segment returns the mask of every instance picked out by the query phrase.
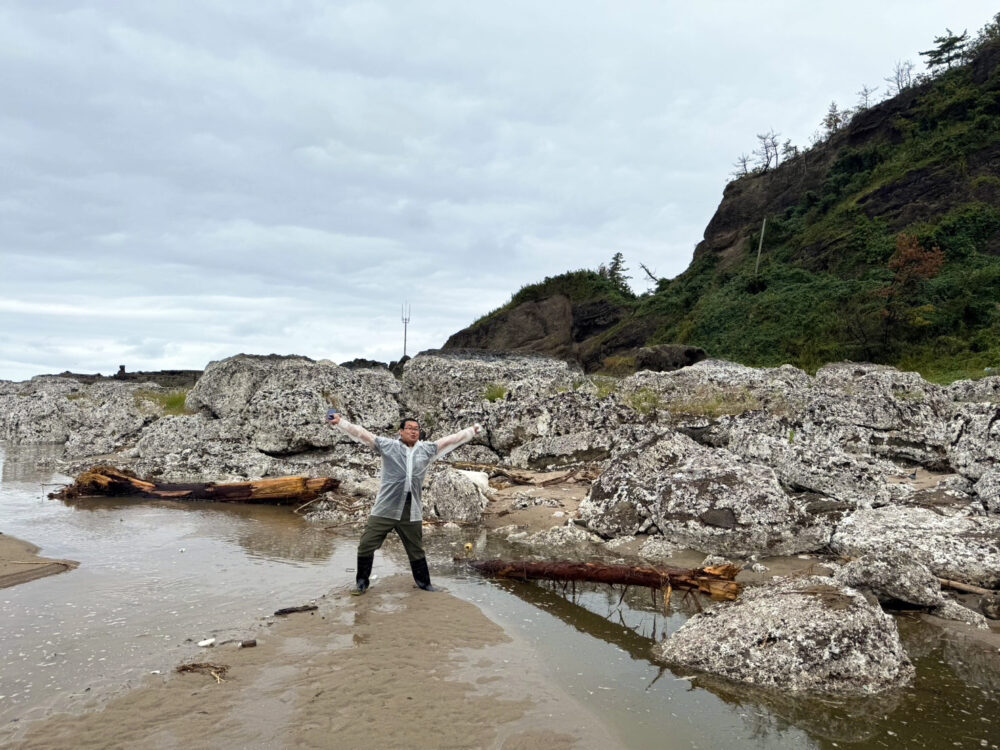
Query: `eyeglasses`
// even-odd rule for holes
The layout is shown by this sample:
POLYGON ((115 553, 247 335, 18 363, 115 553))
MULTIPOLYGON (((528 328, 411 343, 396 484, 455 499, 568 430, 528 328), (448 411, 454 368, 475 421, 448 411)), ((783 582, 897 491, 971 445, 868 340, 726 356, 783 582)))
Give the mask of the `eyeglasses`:
POLYGON ((419 426, 409 426, 402 428, 401 432, 402 431, 413 432, 419 432, 420 429, 419 426))

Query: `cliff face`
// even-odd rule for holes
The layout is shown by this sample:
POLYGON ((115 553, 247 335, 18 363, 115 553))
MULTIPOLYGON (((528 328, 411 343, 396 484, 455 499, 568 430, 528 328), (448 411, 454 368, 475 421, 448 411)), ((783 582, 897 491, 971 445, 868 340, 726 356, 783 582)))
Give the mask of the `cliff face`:
POLYGON ((643 346, 673 344, 697 347, 717 357, 753 365, 791 363, 808 368, 843 359, 891 363, 946 380, 973 375, 1000 364, 1000 310, 995 289, 1000 288, 1000 40, 980 50, 976 58, 862 112, 824 142, 766 172, 750 174, 729 183, 687 270, 674 279, 661 281, 657 292, 633 298, 592 272, 575 272, 524 288, 506 306, 451 337, 445 348, 483 348, 544 353, 580 361, 589 371, 607 365, 608 357, 628 358, 643 346))
MULTIPOLYGON (((601 364, 603 338, 607 332, 618 328, 623 321, 631 315, 632 303, 608 279, 594 272, 582 271, 564 275, 527 288, 518 293, 507 306, 452 335, 443 346, 444 351, 478 349, 483 350, 542 354, 580 363, 590 371, 601 364)), ((637 333, 617 333, 613 351, 644 345, 648 331, 637 333)))

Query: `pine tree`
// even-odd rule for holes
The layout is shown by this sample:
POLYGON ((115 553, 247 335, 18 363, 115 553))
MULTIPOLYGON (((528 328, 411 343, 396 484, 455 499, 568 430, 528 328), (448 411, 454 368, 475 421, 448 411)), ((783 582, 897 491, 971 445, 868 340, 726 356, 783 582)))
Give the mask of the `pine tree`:
POLYGON ((967 30, 960 35, 954 34, 950 29, 946 28, 946 34, 934 38, 936 48, 918 53, 927 58, 927 68, 933 68, 943 65, 950 69, 953 64, 962 60, 968 38, 967 30))
POLYGON ((616 252, 607 268, 607 275, 609 279, 621 292, 627 296, 632 296, 632 292, 627 282, 631 277, 626 275, 627 269, 624 264, 624 258, 622 252, 616 252))

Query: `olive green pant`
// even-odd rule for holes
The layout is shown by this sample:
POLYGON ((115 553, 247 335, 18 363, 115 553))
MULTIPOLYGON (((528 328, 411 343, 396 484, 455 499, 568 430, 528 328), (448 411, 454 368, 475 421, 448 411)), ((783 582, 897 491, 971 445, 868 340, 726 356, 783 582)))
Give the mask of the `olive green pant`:
MULTIPOLYGON (((393 519, 376 516, 369 516, 366 526, 359 542, 357 553, 358 557, 365 557, 371 555, 381 547, 386 537, 391 531, 395 531, 401 539, 410 562, 423 559, 425 555, 422 545, 422 522, 413 522, 393 519)), ((400 519, 408 519, 410 514, 410 500, 408 496, 400 519)))

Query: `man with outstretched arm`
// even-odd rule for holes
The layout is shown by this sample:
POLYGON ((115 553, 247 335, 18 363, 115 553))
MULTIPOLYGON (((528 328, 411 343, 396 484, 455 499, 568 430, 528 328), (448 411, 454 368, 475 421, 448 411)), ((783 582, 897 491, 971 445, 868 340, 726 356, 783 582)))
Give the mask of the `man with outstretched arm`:
POLYGON ((356 441, 372 448, 382 456, 382 468, 379 492, 358 546, 355 596, 363 594, 368 588, 375 552, 382 544, 390 531, 396 531, 404 544, 416 585, 425 591, 436 591, 431 583, 422 541, 422 519, 421 488, 430 463, 473 439, 481 430, 479 423, 436 441, 420 441, 420 426, 416 419, 406 418, 401 421, 398 439, 377 437, 362 427, 348 422, 338 413, 327 417, 327 423, 337 428, 356 441))

